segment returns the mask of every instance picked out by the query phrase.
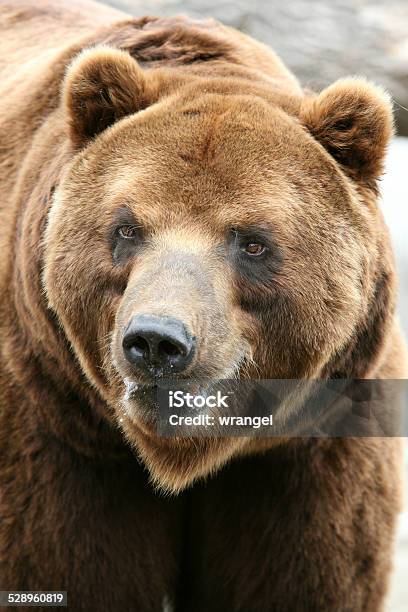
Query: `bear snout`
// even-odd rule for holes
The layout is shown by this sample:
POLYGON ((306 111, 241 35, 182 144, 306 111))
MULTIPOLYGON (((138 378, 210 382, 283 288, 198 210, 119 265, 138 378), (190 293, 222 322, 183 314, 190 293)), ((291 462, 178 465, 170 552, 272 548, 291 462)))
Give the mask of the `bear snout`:
POLYGON ((185 323, 178 318, 166 316, 159 316, 152 314, 138 314, 132 316, 123 334, 122 345, 124 357, 137 374, 141 373, 155 379, 164 376, 168 377, 184 371, 192 361, 196 350, 196 339, 191 333, 185 323))

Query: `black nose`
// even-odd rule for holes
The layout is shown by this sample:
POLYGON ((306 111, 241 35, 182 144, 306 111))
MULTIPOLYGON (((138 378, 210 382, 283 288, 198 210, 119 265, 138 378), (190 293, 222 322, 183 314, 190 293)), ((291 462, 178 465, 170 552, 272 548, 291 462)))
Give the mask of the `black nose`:
POLYGON ((195 340, 186 328, 182 321, 171 317, 159 316, 144 314, 140 314, 132 317, 124 333, 122 343, 124 355, 130 364, 143 372, 156 377, 184 371, 192 359, 195 347, 195 340))

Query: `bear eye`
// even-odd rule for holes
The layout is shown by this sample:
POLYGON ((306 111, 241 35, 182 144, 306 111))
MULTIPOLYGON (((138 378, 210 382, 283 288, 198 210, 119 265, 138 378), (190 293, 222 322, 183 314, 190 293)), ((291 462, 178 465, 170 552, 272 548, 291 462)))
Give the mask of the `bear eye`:
POLYGON ((137 226, 131 225, 122 225, 124 226, 120 226, 117 230, 118 235, 122 238, 127 239, 132 239, 136 236, 137 236, 139 232, 139 228, 137 226))
POLYGON ((253 242, 247 242, 242 248, 243 251, 248 255, 252 257, 258 257, 265 253, 266 249, 266 246, 261 243, 253 242))

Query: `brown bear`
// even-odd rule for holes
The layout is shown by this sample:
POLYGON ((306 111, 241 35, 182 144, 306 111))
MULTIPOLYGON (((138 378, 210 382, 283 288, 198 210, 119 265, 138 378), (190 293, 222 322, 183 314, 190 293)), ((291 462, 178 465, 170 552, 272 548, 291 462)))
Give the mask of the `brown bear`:
POLYGON ((351 78, 336 82, 319 94, 306 92, 268 47, 216 22, 144 17, 137 20, 92 2, 22 1, 0 2, 1 357, 0 392, 0 590, 66 590, 69 610, 213 612, 373 612, 382 610, 391 568, 395 524, 401 501, 401 442, 393 437, 160 437, 153 426, 154 396, 160 378, 197 381, 271 379, 403 379, 406 375, 404 347, 395 317, 396 278, 388 235, 378 205, 378 182, 393 126, 391 103, 384 91, 363 80, 351 78), (124 397, 124 380, 135 387, 124 397))

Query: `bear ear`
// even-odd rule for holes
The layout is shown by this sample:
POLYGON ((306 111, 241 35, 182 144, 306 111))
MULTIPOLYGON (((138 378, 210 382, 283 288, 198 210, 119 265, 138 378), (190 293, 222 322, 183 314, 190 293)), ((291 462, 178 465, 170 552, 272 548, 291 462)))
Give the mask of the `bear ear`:
POLYGON ((77 56, 67 70, 63 88, 63 98, 67 112, 70 139, 76 148, 80 148, 120 118, 138 111, 148 106, 147 80, 144 72, 137 63, 128 53, 106 46, 98 46, 84 51, 77 56))
POLYGON ((362 79, 349 78, 338 80, 315 97, 306 97, 302 103, 300 117, 301 121, 311 133, 342 166, 350 177, 376 190, 376 181, 382 174, 385 155, 389 141, 393 133, 393 116, 391 99, 385 91, 362 79))

